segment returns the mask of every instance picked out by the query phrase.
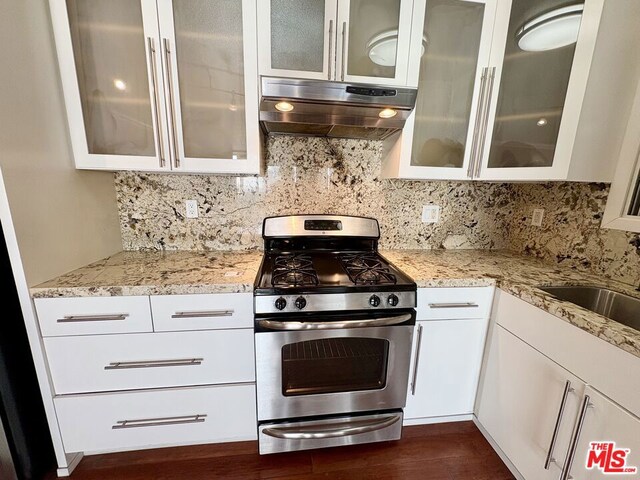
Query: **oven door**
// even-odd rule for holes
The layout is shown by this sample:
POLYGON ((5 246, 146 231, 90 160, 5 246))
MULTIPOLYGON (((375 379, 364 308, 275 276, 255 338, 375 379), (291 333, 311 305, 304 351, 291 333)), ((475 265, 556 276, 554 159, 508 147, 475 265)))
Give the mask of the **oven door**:
POLYGON ((406 400, 413 327, 415 323, 415 312, 394 312, 388 313, 339 314, 328 317, 313 316, 302 319, 287 319, 286 323, 277 318, 256 319, 256 374, 259 420, 266 420, 403 408, 406 400))

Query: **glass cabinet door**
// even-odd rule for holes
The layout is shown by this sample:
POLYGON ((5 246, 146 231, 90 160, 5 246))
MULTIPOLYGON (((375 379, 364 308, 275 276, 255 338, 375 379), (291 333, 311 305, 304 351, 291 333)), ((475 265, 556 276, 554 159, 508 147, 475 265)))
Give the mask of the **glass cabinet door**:
MULTIPOLYGON (((121 160, 121 168, 159 168, 163 162, 159 135, 160 109, 157 90, 162 87, 157 84, 159 71, 153 55, 157 42, 157 27, 154 2, 122 0, 66 0, 66 12, 77 86, 68 81, 66 71, 62 71, 67 95, 68 110, 77 165, 83 167, 90 163, 107 167, 121 160)), ((69 45, 60 41, 59 50, 66 56, 69 45)), ((61 7, 56 5, 55 16, 61 7)))
POLYGON ((485 170, 546 168, 554 166, 554 159, 573 62, 582 14, 582 3, 567 7, 566 0, 549 0, 538 2, 527 0, 504 1, 502 9, 510 7, 509 17, 500 28, 500 19, 496 23, 496 42, 496 50, 503 51, 495 76, 496 85, 489 97, 497 95, 496 101, 491 101, 491 115, 486 134, 483 166, 485 170))
POLYGON ((406 85, 409 54, 411 22, 414 1, 404 0, 339 0, 337 39, 337 71, 340 77, 335 80, 350 81, 367 81, 379 84, 398 85, 406 85))
POLYGON ((331 80, 335 73, 332 67, 335 60, 336 11, 337 5, 336 0, 259 0, 258 5, 258 19, 260 59, 260 74, 301 78, 331 80))
POLYGON ((418 87, 416 105, 394 147, 387 147, 388 154, 383 164, 383 176, 399 178, 460 180, 470 178, 472 161, 478 156, 477 139, 481 125, 480 116, 485 73, 488 69, 497 4, 497 0, 416 0, 414 4, 410 56, 407 83, 418 87))
MULTIPOLYGON (((479 77, 478 73, 480 49, 486 4, 459 0, 429 0, 427 4, 423 33, 424 52, 420 64, 420 73, 413 131, 413 141, 410 166, 457 169, 461 177, 465 176, 471 150, 468 146, 472 136, 469 128, 477 105, 473 102, 479 77)), ((483 62, 488 62, 488 56, 485 52, 483 62)))
POLYGON ((172 144, 171 154, 173 170, 248 173, 258 164, 247 159, 257 160, 257 151, 248 152, 248 136, 252 135, 252 148, 257 149, 257 108, 257 68, 255 56, 251 67, 245 64, 245 33, 249 27, 244 24, 244 18, 255 18, 255 10, 251 7, 252 1, 234 0, 160 0, 158 4, 166 80, 166 92, 172 144))

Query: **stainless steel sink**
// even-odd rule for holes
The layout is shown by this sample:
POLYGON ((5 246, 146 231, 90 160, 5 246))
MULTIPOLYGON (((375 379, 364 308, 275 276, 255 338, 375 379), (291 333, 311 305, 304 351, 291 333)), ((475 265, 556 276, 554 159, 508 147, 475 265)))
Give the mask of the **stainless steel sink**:
POLYGON ((640 299, 616 292, 605 288, 585 286, 558 286, 554 287, 538 287, 542 290, 561 300, 567 301, 573 303, 593 312, 597 313, 634 329, 640 331, 640 299))

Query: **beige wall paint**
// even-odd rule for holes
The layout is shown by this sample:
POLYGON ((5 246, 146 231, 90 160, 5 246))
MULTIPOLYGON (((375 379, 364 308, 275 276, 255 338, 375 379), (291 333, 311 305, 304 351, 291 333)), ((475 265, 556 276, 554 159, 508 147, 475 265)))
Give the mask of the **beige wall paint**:
POLYGON ((75 171, 71 151, 47 0, 1 0, 0 5, 0 71, 0 165, 4 175, 9 202, 28 283, 33 285, 118 251, 122 248, 112 173, 75 171))

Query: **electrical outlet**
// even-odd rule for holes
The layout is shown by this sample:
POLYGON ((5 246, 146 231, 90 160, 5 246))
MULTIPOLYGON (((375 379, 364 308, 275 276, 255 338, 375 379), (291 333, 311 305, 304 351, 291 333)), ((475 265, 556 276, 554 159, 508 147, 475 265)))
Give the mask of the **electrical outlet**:
POLYGON ((185 203, 186 217, 189 218, 198 218, 198 207, 197 200, 186 200, 185 203))
POLYGON ((438 223, 440 218, 440 206, 436 205, 424 205, 422 212, 422 223, 438 223))
POLYGON ((533 211, 531 225, 534 226, 542 226, 542 224, 544 216, 544 209, 534 209, 533 211))

